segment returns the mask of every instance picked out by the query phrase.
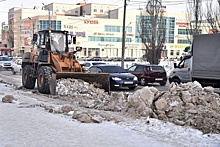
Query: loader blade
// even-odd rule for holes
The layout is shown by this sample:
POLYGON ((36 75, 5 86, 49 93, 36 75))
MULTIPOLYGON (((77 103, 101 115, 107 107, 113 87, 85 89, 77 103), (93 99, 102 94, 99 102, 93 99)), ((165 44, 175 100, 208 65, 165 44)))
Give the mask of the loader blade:
POLYGON ((93 84, 98 88, 104 89, 106 92, 110 93, 110 89, 109 74, 105 73, 89 73, 73 72, 57 72, 56 75, 56 79, 67 78, 81 79, 82 80, 91 84, 93 84))

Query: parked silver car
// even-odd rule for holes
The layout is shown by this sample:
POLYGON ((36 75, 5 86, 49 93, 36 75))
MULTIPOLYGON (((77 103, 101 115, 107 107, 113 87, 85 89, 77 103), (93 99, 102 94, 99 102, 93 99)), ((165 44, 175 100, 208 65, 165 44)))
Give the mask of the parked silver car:
POLYGON ((0 69, 2 69, 11 70, 12 68, 12 60, 7 56, 0 56, 0 69))
POLYGON ((21 74, 22 68, 21 66, 22 62, 22 58, 15 58, 11 61, 13 61, 12 66, 12 73, 14 74, 18 73, 21 74))

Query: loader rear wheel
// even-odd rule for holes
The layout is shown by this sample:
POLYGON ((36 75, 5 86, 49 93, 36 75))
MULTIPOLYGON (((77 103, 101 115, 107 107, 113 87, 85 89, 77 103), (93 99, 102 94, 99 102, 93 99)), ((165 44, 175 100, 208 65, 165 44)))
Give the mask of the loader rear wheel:
POLYGON ((32 66, 30 65, 25 65, 22 71, 22 84, 25 88, 30 89, 34 89, 36 81, 36 79, 32 77, 31 70, 32 66))
POLYGON ((37 83, 38 89, 39 92, 45 94, 49 94, 50 92, 50 81, 52 74, 52 69, 50 67, 46 66, 41 66, 38 71, 37 83))

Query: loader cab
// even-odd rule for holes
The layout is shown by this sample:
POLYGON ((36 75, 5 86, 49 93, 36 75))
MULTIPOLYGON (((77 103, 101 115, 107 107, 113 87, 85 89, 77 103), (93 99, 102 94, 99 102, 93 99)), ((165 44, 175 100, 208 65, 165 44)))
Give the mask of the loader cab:
POLYGON ((55 53, 61 54, 69 51, 68 44, 68 31, 64 31, 50 30, 43 30, 45 31, 40 31, 38 32, 37 47, 40 49, 44 49, 48 51, 51 51, 55 53))

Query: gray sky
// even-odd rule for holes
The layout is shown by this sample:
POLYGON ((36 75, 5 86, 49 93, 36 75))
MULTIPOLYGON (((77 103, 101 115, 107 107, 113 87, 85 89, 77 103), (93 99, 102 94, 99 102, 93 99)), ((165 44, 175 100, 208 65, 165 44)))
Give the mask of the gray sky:
MULTIPOLYGON (((45 0, 4 0, 0 0, 0 22, 8 21, 7 20, 8 10, 11 8, 15 7, 32 8, 35 6, 39 6, 41 7, 43 2, 46 5, 50 3, 56 2, 59 3, 66 3, 73 4, 81 2, 86 1, 86 0, 45 0)), ((163 2, 167 9, 167 11, 184 11, 185 9, 185 3, 183 2, 176 2, 172 0, 164 0, 163 2)), ((144 8, 147 0, 130 0, 130 2, 128 2, 127 8, 130 9, 144 8)), ((121 9, 123 6, 124 0, 101 0, 103 1, 97 0, 87 0, 87 1, 87 3, 98 3, 111 4, 118 5, 121 9)))

